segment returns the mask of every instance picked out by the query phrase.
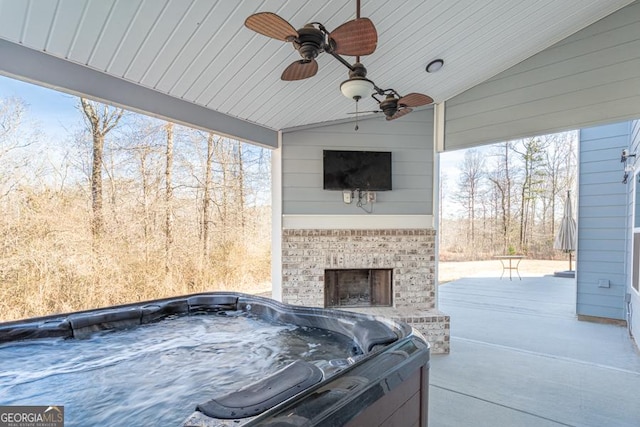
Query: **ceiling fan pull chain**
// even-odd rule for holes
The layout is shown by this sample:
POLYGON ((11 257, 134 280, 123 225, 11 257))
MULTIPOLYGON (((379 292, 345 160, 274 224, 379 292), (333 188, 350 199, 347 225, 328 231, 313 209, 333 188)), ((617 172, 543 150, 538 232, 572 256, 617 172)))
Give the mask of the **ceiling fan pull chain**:
POLYGON ((359 128, 358 123, 358 109, 359 101, 360 100, 356 99, 356 118, 355 131, 358 131, 359 128))

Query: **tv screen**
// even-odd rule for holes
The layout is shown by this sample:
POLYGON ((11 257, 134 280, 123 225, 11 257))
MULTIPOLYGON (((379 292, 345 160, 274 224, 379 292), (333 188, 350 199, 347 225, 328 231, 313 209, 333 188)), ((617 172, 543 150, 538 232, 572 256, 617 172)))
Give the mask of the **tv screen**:
POLYGON ((386 191, 392 189, 392 169, 391 152, 353 151, 323 150, 324 190, 353 190, 358 189, 368 191, 386 191))

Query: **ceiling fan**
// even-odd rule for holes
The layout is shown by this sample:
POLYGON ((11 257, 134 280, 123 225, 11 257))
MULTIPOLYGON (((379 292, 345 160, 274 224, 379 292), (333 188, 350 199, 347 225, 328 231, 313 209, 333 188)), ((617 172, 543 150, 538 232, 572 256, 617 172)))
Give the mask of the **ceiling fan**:
POLYGON ((386 120, 394 120, 408 114, 413 111, 413 107, 417 107, 433 103, 433 99, 426 95, 418 93, 410 93, 404 96, 400 96, 394 89, 380 89, 376 87, 377 91, 371 95, 378 103, 380 108, 378 110, 347 113, 350 114, 384 113, 386 120), (383 96, 384 94, 385 98, 381 99, 377 96, 383 96))
POLYGON ((330 32, 320 22, 311 22, 297 30, 284 19, 272 12, 262 12, 251 15, 245 21, 245 26, 262 35, 287 42, 291 42, 302 58, 289 65, 281 75, 281 79, 287 81, 301 80, 314 76, 318 70, 318 65, 315 59, 323 51, 333 55, 360 56, 369 55, 375 51, 377 44, 377 32, 372 22, 367 18, 360 18, 359 11, 356 19, 346 22, 330 32))
POLYGON ((360 0, 356 0, 356 19, 346 22, 330 33, 320 22, 312 22, 297 30, 283 18, 272 12, 260 12, 249 16, 245 21, 245 26, 262 35, 287 42, 291 42, 302 58, 289 65, 282 73, 281 79, 287 81, 301 80, 314 76, 318 70, 318 65, 315 59, 320 53, 325 52, 330 54, 349 69, 349 79, 341 83, 341 92, 347 97, 356 101, 356 130, 358 130, 358 101, 366 96, 370 95, 378 102, 380 109, 371 112, 383 112, 388 120, 394 120, 409 113, 416 107, 433 103, 433 98, 419 93, 411 93, 402 97, 393 89, 381 89, 372 81, 366 78, 367 70, 360 62, 360 56, 372 54, 377 47, 377 31, 371 20, 360 17, 360 0), (356 56, 356 62, 351 64, 340 55, 356 56))

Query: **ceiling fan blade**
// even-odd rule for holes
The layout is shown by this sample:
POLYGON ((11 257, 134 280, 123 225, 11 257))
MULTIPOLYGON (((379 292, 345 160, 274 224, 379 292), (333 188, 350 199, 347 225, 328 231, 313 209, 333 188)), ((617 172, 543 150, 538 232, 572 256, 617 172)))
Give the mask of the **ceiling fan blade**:
POLYGON ((245 26, 250 29, 260 34, 276 39, 284 41, 290 41, 298 37, 298 34, 295 28, 290 25, 287 21, 276 14, 271 12, 261 12, 249 16, 245 21, 245 26))
POLYGON ((394 120, 412 112, 413 110, 412 108, 406 107, 408 108, 403 108, 398 110, 393 116, 388 116, 387 115, 386 120, 391 121, 389 120, 394 120))
POLYGON ((298 60, 289 65, 283 72, 280 78, 285 81, 292 81, 305 79, 313 76, 317 73, 318 69, 318 65, 317 61, 313 60, 309 61, 302 60, 298 60))
POLYGON ((329 38, 332 39, 335 44, 334 52, 341 55, 354 56, 362 56, 371 54, 375 51, 377 44, 377 31, 372 21, 367 18, 357 18, 341 25, 329 34, 329 38))
POLYGON ((433 103, 433 99, 426 95, 418 93, 412 93, 400 98, 398 101, 398 105, 401 105, 409 107, 416 107, 433 103))
POLYGON ((351 112, 347 112, 347 114, 363 114, 376 113, 380 113, 383 111, 381 110, 368 110, 370 111, 365 111, 351 112))

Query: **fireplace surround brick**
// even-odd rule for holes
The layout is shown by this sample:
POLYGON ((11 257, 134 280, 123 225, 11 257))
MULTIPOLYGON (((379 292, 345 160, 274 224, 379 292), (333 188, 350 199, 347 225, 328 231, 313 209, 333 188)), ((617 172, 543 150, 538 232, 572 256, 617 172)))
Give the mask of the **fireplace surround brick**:
POLYGON ((434 353, 449 353, 449 317, 435 309, 435 230, 428 228, 413 229, 284 229, 282 241, 282 299, 285 303, 315 307, 324 307, 324 269, 364 269, 393 268, 393 307, 377 309, 375 313, 405 321, 423 333, 430 342, 434 353))

